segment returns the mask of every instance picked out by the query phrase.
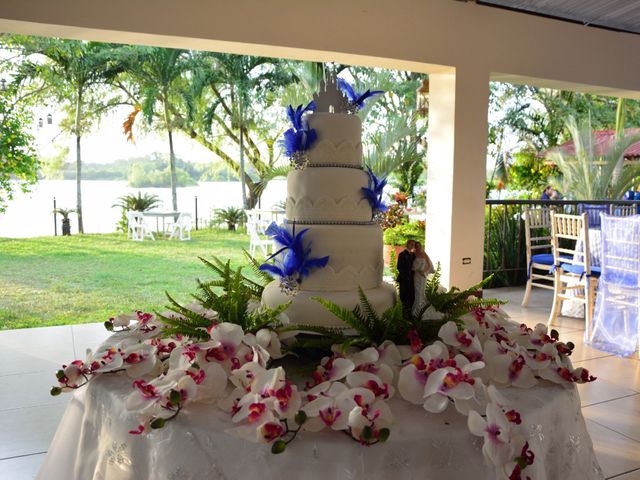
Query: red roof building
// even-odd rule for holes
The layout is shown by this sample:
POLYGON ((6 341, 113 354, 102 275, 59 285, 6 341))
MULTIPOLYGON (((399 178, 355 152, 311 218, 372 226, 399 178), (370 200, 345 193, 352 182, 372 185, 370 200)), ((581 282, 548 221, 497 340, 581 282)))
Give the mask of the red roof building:
MULTIPOLYGON (((608 130, 602 130, 594 131, 595 141, 595 151, 598 156, 606 154, 608 148, 614 140, 615 136, 615 130, 610 129, 608 130)), ((624 157, 628 160, 640 160, 640 142, 636 142, 629 147, 625 152, 624 157)), ((564 151, 571 156, 575 153, 573 141, 571 140, 555 147, 564 151)), ((640 128, 630 128, 625 130, 625 135, 640 135, 640 128)))

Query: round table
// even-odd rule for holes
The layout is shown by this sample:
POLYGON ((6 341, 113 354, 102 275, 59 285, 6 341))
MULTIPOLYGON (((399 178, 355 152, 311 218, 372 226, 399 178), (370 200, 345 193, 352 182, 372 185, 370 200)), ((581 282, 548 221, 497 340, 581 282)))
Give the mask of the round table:
MULTIPOLYGON (((482 439, 471 434, 466 427, 466 419, 451 406, 442 414, 431 414, 398 398, 389 401, 395 419, 387 443, 367 447, 361 446, 340 432, 303 433, 280 455, 271 454, 269 446, 249 443, 224 432, 232 425, 227 415, 211 405, 192 404, 163 428, 145 436, 132 435, 127 432, 137 426, 136 416, 124 408, 124 399, 131 390, 131 379, 118 375, 105 375, 79 390, 72 397, 37 478, 41 480, 96 480, 273 479, 399 479, 499 479, 493 468, 486 465, 481 451, 482 439)), ((567 388, 545 382, 528 390, 510 388, 502 391, 522 415, 521 431, 535 454, 535 463, 522 472, 534 479, 586 480, 603 478, 581 413, 579 396, 575 387, 567 388)))

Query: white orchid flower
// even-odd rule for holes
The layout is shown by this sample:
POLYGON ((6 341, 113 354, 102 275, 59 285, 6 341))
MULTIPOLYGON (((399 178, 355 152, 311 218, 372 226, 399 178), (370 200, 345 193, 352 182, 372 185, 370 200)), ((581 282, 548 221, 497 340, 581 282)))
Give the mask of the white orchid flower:
POLYGON ((439 413, 443 411, 447 408, 450 399, 457 403, 460 400, 467 401, 473 398, 476 392, 475 387, 476 379, 470 374, 475 370, 481 369, 485 366, 483 362, 469 362, 462 354, 455 357, 455 366, 449 366, 441 368, 431 373, 428 378, 425 386, 423 396, 424 400, 423 407, 428 411, 434 413, 439 413))
POLYGON ((488 340, 484 346, 484 351, 485 359, 491 379, 501 385, 507 386, 511 385, 521 388, 530 388, 538 383, 532 370, 527 363, 527 351, 516 345, 509 345, 503 342, 499 343, 493 340, 488 340))
POLYGON ((467 423, 472 434, 485 438, 482 451, 486 459, 493 465, 497 467, 501 467, 512 460, 516 452, 514 445, 514 437, 511 423, 501 408, 497 404, 489 403, 486 409, 486 420, 481 417, 478 413, 470 410, 467 423))
POLYGON ((444 343, 453 347, 469 358, 474 361, 482 360, 483 356, 481 343, 476 334, 466 329, 460 331, 455 322, 450 321, 442 325, 439 330, 438 335, 444 343))
POLYGON ((365 388, 373 392, 376 398, 390 399, 394 395, 395 391, 394 387, 385 382, 378 376, 372 373, 361 371, 355 371, 347 374, 346 381, 347 385, 352 388, 358 388, 360 387, 365 388))
POLYGON ((424 403, 424 388, 430 373, 447 365, 448 359, 448 349, 442 342, 437 341, 426 347, 418 354, 412 356, 408 364, 401 369, 398 378, 398 391, 403 398, 413 404, 418 405, 424 403))

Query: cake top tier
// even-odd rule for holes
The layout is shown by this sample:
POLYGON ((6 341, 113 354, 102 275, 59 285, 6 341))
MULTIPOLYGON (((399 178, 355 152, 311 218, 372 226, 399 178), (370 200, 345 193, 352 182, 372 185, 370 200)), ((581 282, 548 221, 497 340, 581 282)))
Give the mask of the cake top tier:
POLYGON ((308 152, 310 166, 326 166, 330 165, 356 167, 362 167, 362 149, 361 136, 362 126, 360 118, 355 115, 320 112, 307 115, 306 120, 310 128, 315 130, 318 138, 308 152))

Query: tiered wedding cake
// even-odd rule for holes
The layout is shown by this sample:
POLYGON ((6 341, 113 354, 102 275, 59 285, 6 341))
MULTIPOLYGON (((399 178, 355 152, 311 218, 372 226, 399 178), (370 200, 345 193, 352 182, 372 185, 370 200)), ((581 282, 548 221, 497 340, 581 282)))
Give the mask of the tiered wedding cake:
POLYGON ((357 115, 346 113, 331 113, 344 111, 345 100, 333 82, 329 81, 315 98, 317 111, 304 117, 309 129, 316 131, 317 139, 306 153, 308 162, 306 168, 291 171, 287 178, 286 225, 288 231, 308 229, 303 243, 312 248, 314 256, 329 256, 327 267, 313 269, 300 284, 298 293, 294 296, 283 294, 278 280, 269 284, 263 292, 263 302, 270 307, 292 301, 286 313, 292 323, 331 326, 343 326, 342 322, 312 297, 321 297, 352 310, 359 302, 358 286, 364 290, 370 302, 379 313, 393 306, 396 296, 394 287, 383 282, 383 233, 381 227, 373 221, 372 207, 361 189, 368 186, 369 178, 362 165, 361 120, 357 115))

